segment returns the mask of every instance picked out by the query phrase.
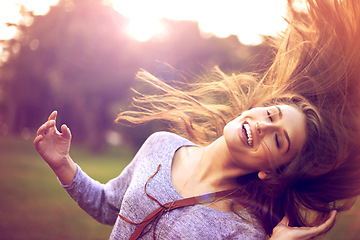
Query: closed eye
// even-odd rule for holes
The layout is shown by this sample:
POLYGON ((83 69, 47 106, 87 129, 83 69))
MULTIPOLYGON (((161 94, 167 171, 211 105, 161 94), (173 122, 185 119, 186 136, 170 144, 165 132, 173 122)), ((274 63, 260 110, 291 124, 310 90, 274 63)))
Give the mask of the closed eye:
POLYGON ((280 143, 279 142, 278 135, 279 134, 275 133, 275 140, 277 148, 280 148, 280 143))
POLYGON ((270 112, 267 110, 267 114, 270 121, 271 122, 273 122, 273 119, 270 112))

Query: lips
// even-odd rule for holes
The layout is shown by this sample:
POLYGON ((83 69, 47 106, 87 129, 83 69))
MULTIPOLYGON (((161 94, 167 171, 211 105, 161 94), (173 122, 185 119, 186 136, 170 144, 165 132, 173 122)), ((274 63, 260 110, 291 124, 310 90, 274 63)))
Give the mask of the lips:
POLYGON ((247 140, 248 145, 251 147, 253 146, 253 139, 251 129, 249 124, 247 123, 246 122, 243 126, 244 130, 245 128, 246 134, 248 139, 247 140))
POLYGON ((250 125, 246 120, 242 125, 242 127, 243 128, 239 129, 240 138, 243 143, 249 147, 253 147, 253 136, 250 125))

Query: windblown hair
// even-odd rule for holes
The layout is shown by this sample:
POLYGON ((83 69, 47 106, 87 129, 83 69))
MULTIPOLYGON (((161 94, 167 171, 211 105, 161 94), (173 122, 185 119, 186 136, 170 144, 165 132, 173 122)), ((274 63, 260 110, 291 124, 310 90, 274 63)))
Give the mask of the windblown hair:
POLYGON ((323 221, 329 211, 336 209, 340 211, 348 209, 351 205, 350 199, 360 194, 360 137, 360 43, 360 0, 307 0, 307 11, 297 11, 293 6, 293 1, 288 0, 289 12, 287 19, 289 24, 287 30, 279 37, 270 40, 277 54, 270 68, 264 74, 256 73, 248 73, 225 75, 217 66, 207 75, 201 78, 199 82, 176 87, 172 87, 145 71, 140 71, 137 77, 153 86, 158 90, 154 95, 139 94, 134 100, 134 105, 137 109, 120 113, 117 120, 122 123, 140 124, 155 120, 167 121, 175 132, 186 137, 199 144, 206 144, 221 136, 224 126, 243 112, 253 107, 280 104, 286 104, 298 107, 306 115, 307 139, 302 150, 287 164, 272 170, 270 177, 262 181, 254 174, 249 174, 238 179, 246 194, 242 200, 248 203, 249 207, 257 212, 268 235, 284 215, 288 215, 291 226, 310 226, 323 221), (315 213, 313 219, 309 219, 309 212, 315 213))

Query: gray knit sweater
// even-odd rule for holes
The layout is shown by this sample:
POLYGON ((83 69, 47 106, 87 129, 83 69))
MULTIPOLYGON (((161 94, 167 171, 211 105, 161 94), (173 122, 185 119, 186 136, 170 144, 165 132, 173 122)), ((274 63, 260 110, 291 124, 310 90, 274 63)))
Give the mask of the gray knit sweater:
MULTIPOLYGON (((144 194, 144 186, 149 177, 155 173, 157 168, 161 164, 159 171, 147 184, 147 193, 163 204, 182 198, 174 188, 171 181, 171 166, 173 157, 176 150, 183 146, 195 145, 188 140, 171 133, 159 132, 150 136, 140 149, 133 160, 122 172, 117 178, 111 180, 106 184, 102 184, 88 177, 79 167, 72 183, 67 186, 63 186, 71 197, 78 203, 81 208, 98 221, 105 224, 114 225, 110 239, 128 239, 137 226, 129 223, 118 217, 118 212, 124 217, 136 223, 140 223, 146 216, 159 207, 157 203, 144 194)), ((243 211, 239 213, 219 211, 202 205, 194 205, 173 210, 163 215, 160 219, 155 229, 156 239, 266 239, 266 236, 258 221, 254 216, 243 211)), ((141 238, 144 239, 153 239, 153 228, 141 238)))

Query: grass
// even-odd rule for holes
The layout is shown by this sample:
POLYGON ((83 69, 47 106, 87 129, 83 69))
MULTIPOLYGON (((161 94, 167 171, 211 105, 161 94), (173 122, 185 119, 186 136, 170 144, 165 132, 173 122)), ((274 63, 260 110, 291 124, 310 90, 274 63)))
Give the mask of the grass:
MULTIPOLYGON (((0 239, 8 240, 17 239, 37 240, 48 239, 60 240, 85 239, 91 240, 108 238, 113 227, 100 224, 83 212, 61 187, 51 170, 35 151, 31 140, 27 141, 16 138, 0 137, 0 239)), ((94 155, 79 146, 72 146, 71 153, 74 160, 92 177, 102 182, 106 182, 112 178, 117 176, 132 157, 133 153, 118 148, 112 149, 101 155, 94 155)), ((336 226, 322 238, 328 240, 349 239, 359 239, 360 233, 360 201, 357 201, 353 209, 338 216, 336 226)))
MULTIPOLYGON (((44 240, 52 239, 57 240, 87 239, 91 240, 100 239, 108 239, 111 232, 112 227, 101 224, 94 220, 81 210, 77 205, 66 193, 59 184, 58 180, 52 171, 36 152, 31 141, 26 141, 15 138, 7 138, 1 137, 0 143, 0 239, 9 240, 13 239, 44 240)), ((71 153, 73 159, 92 177, 102 182, 106 182, 112 178, 117 176, 132 157, 132 152, 121 151, 121 149, 112 149, 101 155, 94 155, 79 146, 72 146, 71 153)))

